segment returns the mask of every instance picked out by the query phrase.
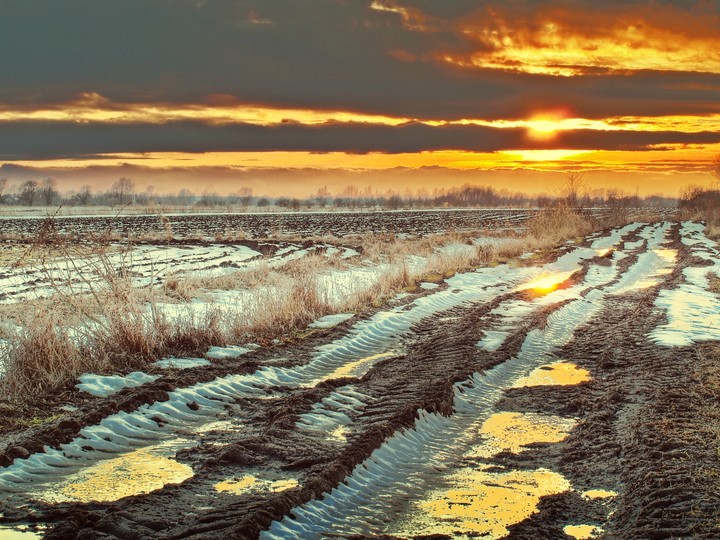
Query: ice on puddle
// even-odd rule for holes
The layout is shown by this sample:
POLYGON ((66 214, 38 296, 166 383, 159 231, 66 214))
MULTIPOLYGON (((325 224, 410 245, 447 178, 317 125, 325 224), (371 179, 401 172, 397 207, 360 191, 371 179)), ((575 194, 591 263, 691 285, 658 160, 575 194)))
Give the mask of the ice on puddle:
POLYGON ((105 376, 88 373, 84 374, 79 377, 80 383, 76 385, 77 389, 98 397, 106 397, 114 394, 125 388, 137 387, 143 384, 157 380, 159 376, 150 375, 142 372, 132 372, 125 376, 117 375, 105 376))
POLYGON ((354 316, 354 313, 343 313, 339 314, 334 314, 325 316, 315 321, 309 325, 309 328, 330 328, 335 326, 341 323, 346 321, 354 316))
POLYGON ((211 347, 205 355, 208 358, 214 359, 235 358, 245 355, 253 351, 258 346, 247 345, 243 346, 233 345, 223 347, 215 346, 211 347))
POLYGON ((439 287, 439 284, 431 282, 421 282, 419 285, 421 289, 427 290, 431 290, 435 289, 439 287))
POLYGON ((169 357, 157 361, 152 364, 153 366, 161 368, 182 369, 187 369, 196 367, 209 366, 211 361, 203 358, 179 358, 169 357))

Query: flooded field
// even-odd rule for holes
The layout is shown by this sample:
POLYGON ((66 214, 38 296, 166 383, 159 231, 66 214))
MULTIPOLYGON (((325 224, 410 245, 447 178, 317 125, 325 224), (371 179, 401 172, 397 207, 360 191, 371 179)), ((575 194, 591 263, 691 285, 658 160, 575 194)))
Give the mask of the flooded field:
MULTIPOLYGON (((699 371, 711 365, 720 336, 720 297, 711 290, 709 276, 720 276, 720 252, 700 223, 668 221, 653 223, 636 222, 563 244, 537 264, 519 264, 530 256, 457 274, 401 295, 361 316, 345 313, 317 320, 303 340, 260 346, 237 343, 208 350, 204 357, 169 359, 154 373, 82 380, 96 397, 42 426, 16 433, 0 444, 0 537, 15 538, 277 539, 626 538, 720 537, 712 479, 718 470, 712 429, 699 413, 714 396, 699 371)), ((264 250, 245 247, 234 254, 213 253, 214 261, 233 256, 237 265, 250 264, 264 250)), ((309 229, 343 235, 343 225, 328 225, 303 215, 309 229)), ((294 245, 266 248, 264 257, 284 257, 309 247, 294 245)), ((10 291, 4 301, 18 303, 23 291, 10 291)), ((409 234, 426 234, 421 216, 416 229, 403 229, 409 234)), ((449 219, 479 219, 477 211, 449 219)), ((157 264, 157 252, 139 254, 157 264)), ((188 258, 161 267, 192 263, 188 258)))

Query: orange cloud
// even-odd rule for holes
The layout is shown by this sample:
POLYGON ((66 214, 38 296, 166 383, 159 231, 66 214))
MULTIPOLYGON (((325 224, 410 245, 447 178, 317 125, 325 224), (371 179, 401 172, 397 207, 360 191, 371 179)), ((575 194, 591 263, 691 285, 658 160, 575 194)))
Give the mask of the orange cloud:
POLYGON ((420 32, 432 32, 437 31, 437 27, 438 21, 425 15, 417 8, 403 6, 394 0, 373 0, 370 6, 370 9, 381 12, 395 13, 401 17, 404 27, 409 30, 420 32))
POLYGON ((472 43, 474 50, 468 53, 439 53, 440 60, 460 67, 494 69, 559 76, 571 76, 591 73, 648 70, 720 73, 720 48, 718 44, 717 17, 700 9, 689 11, 666 5, 625 6, 597 4, 574 9, 546 4, 530 7, 523 5, 522 10, 503 5, 487 8, 459 21, 456 31, 472 43))

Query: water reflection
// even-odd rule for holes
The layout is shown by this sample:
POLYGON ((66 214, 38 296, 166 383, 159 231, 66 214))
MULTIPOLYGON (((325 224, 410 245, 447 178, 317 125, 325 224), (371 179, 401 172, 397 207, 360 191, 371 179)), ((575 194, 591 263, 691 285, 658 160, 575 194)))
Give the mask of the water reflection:
POLYGON ((53 503, 64 502, 112 502, 128 496, 144 494, 160 489, 169 484, 182 482, 193 476, 193 471, 189 466, 178 462, 167 455, 174 455, 176 449, 166 444, 137 450, 105 461, 98 462, 87 468, 66 478, 58 485, 41 493, 38 499, 53 503))
POLYGON ((530 290, 539 295, 547 294, 554 291, 574 273, 573 271, 540 276, 534 279, 521 285, 516 289, 517 291, 530 290))
POLYGON ((596 526, 583 524, 581 525, 571 525, 565 526, 563 530, 567 535, 579 540, 589 540, 598 537, 602 533, 602 529, 596 526))
POLYGON ((353 376, 360 377, 364 375, 372 365, 381 360, 391 358, 395 356, 396 352, 385 352, 362 358, 356 361, 345 364, 339 367, 329 375, 322 378, 321 381, 353 376))
POLYGON ((585 491, 581 495, 582 497, 588 499, 596 499, 609 498, 617 496, 617 492, 608 490, 600 489, 594 489, 585 491))
POLYGON ((562 441, 576 424, 576 420, 556 416, 533 413, 501 412, 493 415, 485 421, 481 428, 480 433, 484 439, 482 444, 471 448, 466 457, 489 458, 503 451, 518 453, 527 445, 535 443, 556 443, 562 441))
POLYGON ((4 526, 0 526, 0 537, 4 540, 34 540, 41 539, 43 536, 39 533, 29 530, 27 526, 19 526, 15 528, 12 528, 4 526))
POLYGON ((237 495, 241 495, 252 492, 267 491, 276 493, 297 487, 299 484, 297 480, 293 478, 280 479, 274 480, 266 479, 262 479, 252 475, 247 475, 240 478, 233 478, 217 483, 214 487, 217 491, 237 495))
POLYGON ((590 374, 586 369, 578 368, 575 364, 564 362, 557 362, 545 365, 533 370, 528 376, 518 379, 513 386, 515 388, 523 387, 546 386, 560 385, 565 386, 576 385, 591 380, 590 374))
POLYGON ((449 535, 464 534, 482 535, 487 538, 500 538, 508 534, 508 527, 524 520, 534 513, 541 497, 564 492, 570 488, 569 482, 560 474, 544 469, 498 473, 482 470, 462 469, 447 479, 452 487, 447 490, 432 492, 426 501, 415 503, 411 521, 403 526, 400 534, 445 534, 449 535))

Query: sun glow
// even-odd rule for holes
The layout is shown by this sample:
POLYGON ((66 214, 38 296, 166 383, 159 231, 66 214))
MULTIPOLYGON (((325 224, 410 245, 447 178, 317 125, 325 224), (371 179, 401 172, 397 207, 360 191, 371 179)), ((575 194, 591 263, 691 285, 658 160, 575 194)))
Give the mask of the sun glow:
POLYGON ((519 286, 517 290, 519 291, 526 290, 531 290, 539 294, 546 294, 555 290, 563 283, 569 279, 574 272, 563 272, 561 273, 541 276, 519 286))

